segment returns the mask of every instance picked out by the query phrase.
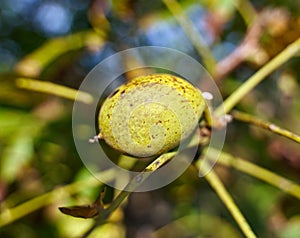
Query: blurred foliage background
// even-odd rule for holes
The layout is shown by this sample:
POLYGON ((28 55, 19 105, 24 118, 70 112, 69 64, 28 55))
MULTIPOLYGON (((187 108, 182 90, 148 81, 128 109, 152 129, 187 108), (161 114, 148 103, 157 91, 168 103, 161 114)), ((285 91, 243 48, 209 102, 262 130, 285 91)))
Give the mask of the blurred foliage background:
MULTIPOLYGON (((69 189, 58 190, 67 184, 72 184, 90 176, 77 154, 72 137, 72 101, 51 94, 22 89, 22 78, 31 78, 50 82, 77 89, 88 72, 102 60, 118 51, 133 47, 150 45, 170 47, 181 51, 203 62, 195 44, 170 11, 169 1, 151 0, 96 0, 92 1, 76 0, 47 1, 35 0, 0 0, 0 180, 1 224, 8 218, 9 214, 3 215, 6 209, 17 206, 38 196, 54 191, 49 200, 36 200, 37 208, 23 208, 17 211, 19 218, 0 228, 0 236, 8 238, 63 237, 80 237, 93 221, 66 216, 58 211, 59 206, 92 203, 100 193, 98 183, 83 183, 69 189), (31 214, 21 215, 26 209, 32 210, 31 214)), ((300 37, 300 1, 256 0, 249 2, 245 0, 183 0, 178 2, 197 33, 201 35, 218 63, 211 71, 217 82, 224 98, 229 95, 250 76, 293 41, 300 37)), ((191 166, 183 175, 167 187, 146 193, 135 193, 116 211, 106 224, 95 230, 90 237, 180 237, 244 237, 230 214, 204 179, 199 179, 195 168, 191 166)), ((300 237, 300 205, 299 200, 274 187, 233 169, 217 165, 216 170, 258 237, 269 237, 292 238, 300 237)), ((300 130, 299 57, 295 57, 279 68, 242 100, 237 108, 279 125, 299 134, 300 130)), ((234 120, 228 128, 224 151, 243 158, 299 183, 300 179, 300 144, 234 120)), ((111 188, 105 199, 109 202, 114 192, 111 188)))

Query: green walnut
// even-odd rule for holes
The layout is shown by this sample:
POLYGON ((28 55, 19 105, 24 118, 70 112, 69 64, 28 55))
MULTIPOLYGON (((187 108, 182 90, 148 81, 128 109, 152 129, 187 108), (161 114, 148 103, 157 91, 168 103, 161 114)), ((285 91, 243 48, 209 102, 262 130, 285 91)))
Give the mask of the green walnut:
POLYGON ((117 88, 111 95, 107 97, 101 106, 98 119, 100 132, 99 137, 105 140, 105 142, 113 148, 123 153, 138 157, 149 157, 159 155, 178 146, 181 142, 190 136, 195 129, 206 107, 206 104, 201 92, 186 80, 169 74, 151 74, 153 75, 140 76, 133 79, 117 88))

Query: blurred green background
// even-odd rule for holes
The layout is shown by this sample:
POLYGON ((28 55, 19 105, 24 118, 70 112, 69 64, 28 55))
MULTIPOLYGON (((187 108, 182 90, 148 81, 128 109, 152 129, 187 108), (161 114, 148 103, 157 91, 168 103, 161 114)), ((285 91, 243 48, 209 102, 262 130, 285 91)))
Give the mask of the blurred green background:
MULTIPOLYGON (((91 225, 92 221, 67 216, 59 212, 58 206, 86 204, 93 202, 100 192, 97 184, 81 186, 75 191, 62 191, 58 188, 90 176, 77 154, 72 137, 72 101, 49 94, 26 90, 19 87, 19 77, 47 81, 77 89, 88 72, 103 59, 121 50, 138 46, 155 45, 177 49, 203 62, 193 43, 165 4, 158 0, 97 0, 93 1, 75 0, 48 1, 34 0, 0 0, 0 7, 0 212, 53 190, 57 191, 44 206, 0 228, 0 237, 11 238, 58 237, 79 237, 91 225)), ((195 29, 203 38, 220 66, 220 70, 212 73, 217 80, 221 93, 225 98, 270 59, 300 36, 300 1, 288 1, 271 0, 256 1, 231 0, 183 0, 178 2, 195 29), (231 54, 238 49, 242 49, 238 56, 231 54), (260 30, 252 31, 258 24, 260 30)), ((177 237, 181 238, 202 237, 243 237, 233 218, 204 179, 199 179, 195 168, 191 167, 178 179, 164 188, 149 192, 132 194, 122 207, 117 210, 106 224, 96 229, 90 237, 154 237, 177 237)), ((300 238, 300 201, 263 182, 230 168, 217 166, 216 170, 247 219, 258 237, 300 238)), ((299 134, 300 130, 299 57, 295 57, 279 68, 242 100, 237 108, 279 125, 299 134)), ((260 129, 235 121, 229 124, 224 151, 243 158, 299 183, 300 179, 300 145, 260 129)), ((108 202, 114 191, 110 189, 106 198, 108 202)))

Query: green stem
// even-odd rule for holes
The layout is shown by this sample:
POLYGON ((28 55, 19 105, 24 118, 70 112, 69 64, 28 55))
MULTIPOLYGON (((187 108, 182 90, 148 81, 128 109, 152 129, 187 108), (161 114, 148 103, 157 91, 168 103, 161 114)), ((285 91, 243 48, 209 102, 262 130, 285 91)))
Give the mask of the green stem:
MULTIPOLYGON (((54 201, 60 200, 69 196, 76 193, 86 186, 93 187, 99 186, 102 184, 94 177, 92 176, 87 179, 75 182, 71 184, 61 187, 55 189, 42 195, 36 197, 15 207, 7 209, 3 209, 3 210, 0 214, 0 227, 4 226, 13 222, 20 218, 25 216, 32 212, 50 204, 54 201)), ((107 176, 111 176, 111 171, 107 170, 109 171, 104 172, 107 173, 107 176)))
POLYGON ((85 92, 83 92, 64 86, 52 83, 52 82, 36 80, 37 79, 25 78, 17 78, 16 81, 16 85, 20 88, 49 94, 58 96, 75 101, 76 100, 80 101, 87 104, 91 104, 94 100, 92 96, 89 94, 85 92))
MULTIPOLYGON (((210 172, 205 175, 205 178, 217 194, 229 211, 235 220, 246 237, 251 238, 255 238, 256 236, 247 222, 245 218, 233 200, 229 193, 226 189, 222 182, 217 175, 212 169, 210 172)), ((203 168, 203 166, 199 166, 200 164, 199 162, 197 168, 199 169, 203 168)))
POLYGON ((266 129, 274 133, 285 137, 294 141, 298 143, 300 143, 300 136, 292 132, 285 129, 283 129, 276 125, 272 123, 265 121, 262 120, 249 114, 237 111, 234 111, 231 113, 234 118, 234 119, 248 123, 252 124, 261 128, 266 129))
POLYGON ((94 47, 101 48, 105 41, 105 36, 104 36, 92 31, 84 31, 68 35, 54 38, 49 40, 40 47, 34 51, 27 55, 16 64, 15 71, 20 75, 24 75, 30 77, 38 77, 45 67, 62 55, 68 52, 80 49, 83 47, 92 48, 90 47, 96 48, 94 47))
POLYGON ((88 237, 96 227, 106 222, 107 218, 115 211, 128 196, 132 192, 134 192, 136 188, 137 188, 154 172, 158 169, 164 164, 175 156, 177 152, 170 152, 161 155, 150 164, 140 173, 131 180, 125 188, 125 189, 120 192, 119 194, 105 210, 100 212, 99 216, 96 218, 96 222, 86 231, 82 237, 83 238, 88 237))
MULTIPOLYGON (((219 157, 218 163, 223 165, 232 167, 244 173, 252 176, 265 182, 278 188, 288 194, 300 199, 300 186, 294 182, 287 179, 270 171, 243 159, 235 157, 222 151, 219 157)), ((219 151, 210 148, 210 152, 207 157, 213 159, 217 155, 219 155, 219 151)))
POLYGON ((207 46, 204 40, 197 30, 195 28, 193 24, 185 14, 184 11, 180 5, 176 0, 163 0, 164 4, 166 5, 169 10, 174 16, 184 31, 199 54, 203 59, 203 61, 207 69, 210 73, 214 73, 214 70, 216 65, 216 61, 213 55, 210 50, 207 46))
POLYGON ((222 115, 222 112, 228 113, 236 104, 238 104, 241 99, 247 94, 267 76, 287 61, 298 53, 300 49, 300 37, 298 39, 285 48, 284 50, 271 60, 262 68, 253 75, 226 99, 223 104, 218 107, 215 112, 217 116, 222 115))
POLYGON ((256 12, 254 8, 251 3, 247 0, 236 0, 238 1, 233 1, 237 9, 247 25, 249 26, 252 23, 256 16, 256 12))

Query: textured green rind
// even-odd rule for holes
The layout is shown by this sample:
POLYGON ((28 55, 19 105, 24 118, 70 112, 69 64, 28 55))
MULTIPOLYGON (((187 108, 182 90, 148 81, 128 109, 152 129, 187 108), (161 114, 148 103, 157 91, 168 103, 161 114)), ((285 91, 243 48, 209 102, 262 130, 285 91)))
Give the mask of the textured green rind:
POLYGON ((123 153, 129 154, 138 157, 147 157, 161 154, 179 145, 182 140, 187 138, 195 128, 199 119, 202 115, 206 105, 200 90, 196 88, 184 79, 167 74, 152 74, 154 75, 141 76, 133 79, 127 83, 121 86, 105 100, 101 107, 99 115, 99 125, 101 137, 113 148, 123 153))

